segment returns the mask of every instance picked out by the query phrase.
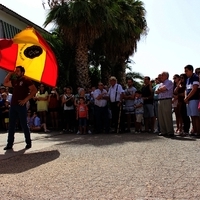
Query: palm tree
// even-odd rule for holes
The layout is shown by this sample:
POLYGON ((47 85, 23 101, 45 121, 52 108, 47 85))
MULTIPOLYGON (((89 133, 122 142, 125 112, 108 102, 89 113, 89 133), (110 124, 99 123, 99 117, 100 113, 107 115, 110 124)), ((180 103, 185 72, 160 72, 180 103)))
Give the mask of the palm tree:
POLYGON ((137 42, 140 40, 141 36, 145 36, 147 33, 147 24, 145 18, 145 10, 144 6, 142 2, 138 0, 116 0, 121 10, 120 16, 117 16, 117 28, 110 31, 106 30, 105 34, 102 36, 101 41, 103 44, 104 52, 107 59, 110 60, 115 70, 115 75, 122 84, 125 84, 125 77, 126 64, 130 56, 134 54, 137 50, 137 42))
POLYGON ((50 11, 47 16, 44 26, 47 26, 48 24, 53 22, 60 30, 61 35, 66 42, 66 43, 75 48, 75 63, 77 75, 77 83, 79 86, 86 87, 90 85, 90 82, 88 72, 88 55, 89 47, 93 45, 94 41, 98 38, 104 33, 106 28, 115 26, 115 17, 119 12, 118 8, 114 5, 112 0, 67 0, 47 0, 50 7, 50 11))
POLYGON ((74 69, 73 62, 74 64, 74 53, 73 49, 66 45, 65 44, 65 43, 60 36, 59 29, 53 29, 53 32, 50 34, 44 34, 43 36, 52 48, 56 56, 58 64, 58 74, 57 85, 60 85, 58 86, 63 87, 67 85, 71 85, 73 88, 77 86, 69 84, 71 82, 73 83, 72 79, 73 81, 77 77, 73 76, 75 74, 74 69))
POLYGON ((134 81, 134 87, 138 88, 136 89, 139 90, 141 89, 143 85, 143 81, 144 77, 143 74, 137 72, 133 72, 131 71, 127 73, 126 74, 126 80, 128 78, 132 78, 134 81))

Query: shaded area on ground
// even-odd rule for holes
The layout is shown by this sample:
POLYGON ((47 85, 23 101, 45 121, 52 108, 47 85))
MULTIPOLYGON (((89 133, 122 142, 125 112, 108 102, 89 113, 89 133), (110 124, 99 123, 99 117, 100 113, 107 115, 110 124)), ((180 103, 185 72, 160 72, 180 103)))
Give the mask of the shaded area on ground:
POLYGON ((121 144, 129 142, 142 142, 147 141, 160 140, 161 138, 155 134, 144 133, 138 134, 137 135, 132 133, 126 133, 124 134, 96 134, 80 135, 68 134, 56 135, 48 139, 55 141, 64 141, 57 145, 61 145, 65 144, 70 145, 83 145, 102 146, 107 146, 115 144, 121 144))
MULTIPOLYGON (((0 174, 10 174, 21 173, 23 172, 34 168, 52 161, 56 159, 60 156, 60 152, 57 150, 48 151, 23 154, 25 151, 26 150, 22 150, 15 152, 17 154, 11 158, 5 160, 1 160, 0 165, 0 174)), ((10 150, 12 154, 13 152, 11 149, 4 154, 9 153, 10 150)), ((6 156, 4 155, 0 155, 1 156, 6 156)))

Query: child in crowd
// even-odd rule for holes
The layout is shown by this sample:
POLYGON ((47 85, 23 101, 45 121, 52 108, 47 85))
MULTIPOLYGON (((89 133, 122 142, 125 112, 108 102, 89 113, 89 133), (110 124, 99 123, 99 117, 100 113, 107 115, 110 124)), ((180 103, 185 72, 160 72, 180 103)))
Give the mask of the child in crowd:
POLYGON ((2 112, 4 121, 4 127, 7 131, 8 130, 9 122, 9 114, 10 104, 8 100, 5 100, 2 112))
POLYGON ((50 132, 47 128, 46 125, 46 123, 42 123, 42 125, 40 119, 37 115, 37 112, 34 112, 31 120, 32 120, 30 124, 30 130, 34 132, 36 131, 40 131, 44 130, 45 133, 50 132))
POLYGON ((135 110, 136 123, 135 126, 135 133, 137 133, 142 131, 142 123, 144 110, 143 107, 143 99, 141 97, 142 94, 141 91, 136 91, 135 94, 134 106, 135 110))
POLYGON ((79 134, 86 134, 87 125, 88 115, 88 108, 86 104, 85 105, 85 101, 84 97, 79 97, 79 104, 77 106, 77 113, 76 118, 79 122, 79 133, 77 133, 77 134, 81 133, 79 134))
POLYGON ((27 123, 29 128, 33 126, 33 119, 31 115, 31 111, 32 110, 28 109, 27 114, 27 123))

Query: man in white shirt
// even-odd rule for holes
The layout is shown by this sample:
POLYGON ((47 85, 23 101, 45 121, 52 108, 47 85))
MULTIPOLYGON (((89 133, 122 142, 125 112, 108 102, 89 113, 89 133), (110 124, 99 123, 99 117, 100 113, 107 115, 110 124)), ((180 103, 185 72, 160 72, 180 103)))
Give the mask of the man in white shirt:
POLYGON ((98 89, 94 90, 93 94, 94 102, 94 111, 95 117, 96 133, 100 133, 104 131, 102 130, 105 129, 105 132, 108 133, 109 131, 109 116, 107 102, 107 92, 104 88, 104 87, 103 83, 99 82, 98 85, 98 89))
POLYGON ((119 131, 118 126, 120 110, 122 105, 121 104, 123 98, 124 92, 121 85, 117 83, 117 81, 116 77, 112 76, 111 76, 109 80, 111 85, 108 91, 108 94, 110 102, 110 107, 112 115, 112 120, 114 127, 115 130, 113 131, 115 132, 119 131))

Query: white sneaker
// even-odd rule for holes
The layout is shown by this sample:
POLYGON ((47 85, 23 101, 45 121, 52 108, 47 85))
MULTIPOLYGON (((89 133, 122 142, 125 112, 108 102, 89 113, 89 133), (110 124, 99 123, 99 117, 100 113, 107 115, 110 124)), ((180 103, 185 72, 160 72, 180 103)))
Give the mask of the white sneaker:
POLYGON ((89 130, 88 129, 88 134, 92 134, 93 133, 89 130))
POLYGON ((75 134, 79 135, 80 133, 80 131, 79 131, 75 134))

